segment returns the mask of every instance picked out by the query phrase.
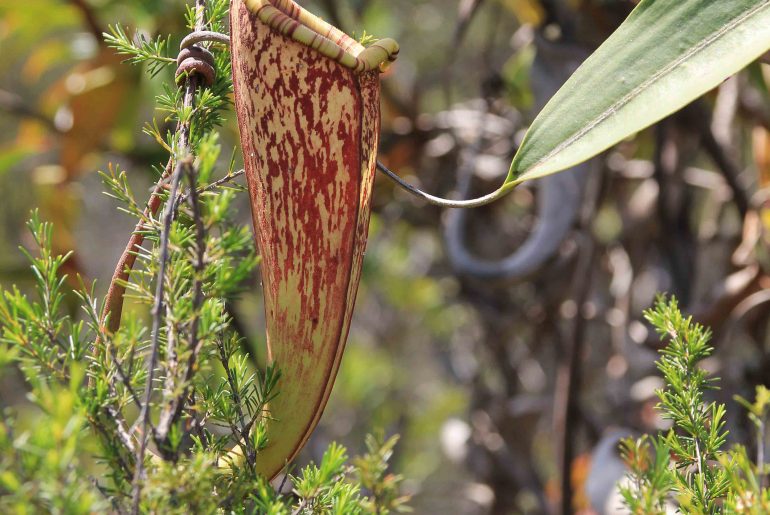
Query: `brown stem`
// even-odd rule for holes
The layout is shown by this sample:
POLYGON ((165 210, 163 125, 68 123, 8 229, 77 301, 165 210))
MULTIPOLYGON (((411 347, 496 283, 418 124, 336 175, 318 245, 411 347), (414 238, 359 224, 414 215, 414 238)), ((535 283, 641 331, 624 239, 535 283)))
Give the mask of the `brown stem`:
MULTIPOLYGON (((554 403, 554 422, 556 438, 559 443, 559 463, 561 471, 561 514, 568 515, 573 512, 572 464, 574 460, 577 436, 580 423, 584 421, 579 404, 583 372, 582 368, 584 351, 586 343, 586 328, 587 322, 582 312, 590 293, 598 246, 589 231, 584 231, 584 249, 581 253, 576 267, 573 293, 572 298, 576 305, 576 311, 570 332, 570 337, 566 351, 566 361, 559 366, 554 403)), ((588 189, 590 196, 581 215, 581 226, 586 227, 593 220, 605 185, 601 177, 595 177, 588 189)))
POLYGON ((585 319, 581 312, 589 294, 596 245, 590 240, 582 259, 577 268, 577 284, 574 298, 577 308, 567 352, 567 362, 560 367, 557 378, 555 406, 555 418, 556 432, 560 447, 559 461, 561 473, 561 513, 565 515, 572 513, 573 493, 571 478, 572 463, 575 456, 575 444, 580 417, 579 400, 580 385, 582 381, 582 361, 585 344, 585 319))
POLYGON ((21 97, 12 92, 0 89, 0 110, 15 116, 32 119, 41 123, 47 128, 53 132, 58 133, 62 132, 56 126, 53 120, 44 114, 27 105, 21 97))
POLYGON ((88 4, 86 0, 69 0, 70 3, 81 12, 85 23, 91 33, 96 39, 100 45, 103 44, 103 33, 105 32, 98 20, 92 7, 88 4))
MULTIPOLYGON (((155 298, 152 312, 153 318, 150 352, 150 358, 148 364, 148 375, 145 386, 144 403, 138 421, 141 427, 140 444, 137 451, 135 472, 133 482, 133 513, 138 515, 140 506, 141 494, 141 484, 144 473, 144 459, 149 438, 148 432, 152 429, 150 419, 150 403, 153 390, 154 374, 158 359, 160 328, 164 307, 163 299, 165 282, 165 275, 168 258, 169 235, 174 215, 174 205, 183 169, 190 164, 188 160, 183 160, 177 166, 172 177, 171 190, 169 200, 166 205, 160 241, 159 269, 157 278, 155 298)), ((192 89, 189 85, 187 89, 192 89)))
MULTIPOLYGON (((200 351, 201 343, 199 332, 200 318, 200 311, 204 301, 203 288, 203 276, 205 269, 206 232, 201 216, 197 185, 197 170, 192 166, 186 166, 186 170, 189 181, 190 191, 189 198, 195 230, 195 254, 192 311, 192 320, 190 325, 189 346, 189 356, 183 380, 184 385, 182 392, 169 401, 161 414, 156 437, 158 441, 165 445, 170 429, 179 419, 183 412, 185 403, 190 395, 190 385, 200 351)), ((169 376, 172 374, 176 375, 176 370, 169 372, 169 376)))
POLYGON ((717 166, 732 192, 733 196, 733 201, 743 220, 750 208, 750 204, 749 195, 740 180, 740 176, 741 170, 737 163, 730 157, 729 152, 715 137, 713 132, 708 126, 704 125, 702 135, 702 141, 706 151, 717 166))
POLYGON ((161 176, 158 180, 142 214, 142 218, 137 224, 117 264, 105 298, 105 302, 101 317, 107 333, 114 333, 120 328, 124 298, 126 288, 125 283, 129 280, 130 272, 133 268, 139 250, 144 241, 147 228, 147 221, 153 218, 157 213, 162 203, 161 193, 167 188, 166 181, 171 173, 174 158, 170 158, 161 176))

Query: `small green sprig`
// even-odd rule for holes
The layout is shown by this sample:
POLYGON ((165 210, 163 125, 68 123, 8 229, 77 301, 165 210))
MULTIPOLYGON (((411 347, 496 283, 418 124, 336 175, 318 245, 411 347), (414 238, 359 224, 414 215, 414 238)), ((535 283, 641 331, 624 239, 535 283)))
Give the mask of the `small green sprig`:
MULTIPOLYGON (((363 47, 367 47, 381 39, 371 34, 369 34, 364 30, 361 35, 357 40, 363 47)), ((355 34, 354 37, 355 39, 355 34)))
POLYGON ((676 299, 660 296, 652 310, 645 311, 645 317, 667 343, 657 364, 666 386, 657 392, 660 401, 658 407, 663 417, 672 421, 672 427, 667 433, 654 436, 645 435, 639 439, 626 439, 621 442, 621 454, 629 470, 627 484, 619 487, 626 505, 634 515, 666 513, 672 505, 685 514, 708 514, 737 513, 758 514, 770 512, 770 494, 763 484, 764 467, 764 423, 770 403, 770 396, 764 388, 758 388, 755 402, 738 399, 749 411, 749 416, 758 428, 758 460, 755 465, 748 457, 744 447, 737 446, 725 452, 724 447, 729 433, 725 430, 726 405, 705 401, 705 392, 716 388, 716 379, 710 378, 699 364, 714 351, 709 344, 711 332, 681 313, 676 299))
POLYGON ((655 308, 646 312, 645 316, 662 338, 668 340, 668 344, 662 351, 657 366, 663 375, 666 387, 656 393, 661 401, 658 407, 664 418, 671 420, 674 426, 665 437, 666 443, 676 458, 677 484, 693 510, 701 510, 705 513, 717 513, 718 501, 725 496, 728 483, 723 470, 713 465, 719 458, 727 436, 725 429, 725 405, 704 401, 704 392, 715 387, 714 382, 698 364, 712 354, 713 349, 709 345, 711 332, 699 324, 694 323, 690 317, 684 317, 679 309, 676 299, 665 299, 661 297, 656 303, 655 308))
POLYGON ((759 473, 762 476, 766 476, 770 471, 766 463, 765 454, 767 434, 767 419, 770 412, 770 389, 762 385, 757 385, 755 391, 755 400, 752 402, 740 396, 736 395, 735 400, 745 408, 748 412, 749 419, 755 427, 756 432, 757 450, 756 462, 760 466, 759 473))
POLYGON ((663 439, 653 439, 645 435, 640 438, 626 438, 621 441, 621 456, 629 469, 628 476, 631 485, 621 485, 620 491, 625 503, 630 509, 633 515, 663 515, 666 511, 666 502, 673 485, 673 475, 669 468, 669 456, 670 450, 663 439))
POLYGON ((342 515, 384 515, 411 511, 407 508, 408 496, 399 495, 401 476, 388 474, 393 447, 399 438, 395 437, 385 440, 381 437, 369 435, 366 439, 367 453, 349 460, 345 447, 332 443, 318 464, 311 464, 304 468, 299 475, 290 477, 293 487, 293 496, 277 494, 272 488, 261 486, 253 497, 258 513, 287 515, 291 514, 308 515, 332 513, 342 515))
POLYGON ((409 497, 400 494, 400 485, 403 480, 403 476, 390 473, 388 465, 392 457, 396 445, 399 439, 397 434, 385 440, 383 433, 376 433, 367 436, 365 440, 367 451, 364 455, 354 460, 355 470, 358 479, 364 491, 371 495, 365 499, 364 505, 370 513, 384 513, 409 511, 407 504, 409 497))
POLYGON ((0 342, 15 350, 18 361, 25 373, 38 386, 49 385, 53 383, 66 384, 70 381, 72 365, 83 360, 87 347, 82 341, 83 323, 73 321, 71 317, 63 313, 63 305, 65 301, 64 288, 67 276, 62 273, 63 267, 72 254, 56 255, 51 251, 53 225, 40 220, 38 212, 34 211, 27 225, 31 235, 40 250, 39 255, 34 256, 25 249, 21 249, 28 259, 36 281, 38 300, 31 300, 17 288, 0 293, 0 342))
POLYGON ((124 28, 119 25, 109 26, 109 31, 103 34, 104 40, 108 46, 115 49, 119 54, 128 56, 126 62, 133 64, 145 64, 148 72, 153 77, 168 66, 176 62, 176 58, 166 55, 170 45, 170 38, 163 39, 160 35, 154 39, 148 39, 139 33, 133 38, 129 37, 124 28))
POLYGON ((83 369, 72 371, 70 385, 40 385, 34 390, 34 401, 45 412, 46 424, 38 424, 26 430, 17 428, 17 413, 6 410, 0 420, 0 513, 53 513, 82 514, 109 511, 110 504, 102 493, 95 487, 85 465, 84 450, 88 448, 87 435, 81 430, 86 421, 86 414, 81 402, 80 382, 83 378, 83 369))

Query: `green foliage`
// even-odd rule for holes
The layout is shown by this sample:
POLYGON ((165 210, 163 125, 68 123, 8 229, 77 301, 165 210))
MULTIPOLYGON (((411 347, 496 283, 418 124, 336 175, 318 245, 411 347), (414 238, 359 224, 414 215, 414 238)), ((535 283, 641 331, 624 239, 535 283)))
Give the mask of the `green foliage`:
POLYGON ((387 465, 393 453, 394 448, 399 439, 396 435, 385 441, 381 435, 368 435, 366 439, 367 453, 354 461, 358 478, 362 486, 366 491, 371 492, 371 496, 364 504, 369 513, 387 513, 391 511, 406 511, 406 503, 409 498, 399 495, 399 484, 403 480, 402 476, 389 474, 387 465))
POLYGON ((82 371, 74 373, 69 387, 50 387, 42 383, 34 391, 34 399, 39 408, 43 410, 46 424, 37 424, 26 432, 16 428, 16 414, 7 411, 0 422, 0 513, 90 513, 102 510, 110 506, 92 485, 93 480, 87 473, 82 456, 86 446, 87 435, 83 430, 87 416, 80 401, 79 383, 83 376, 82 371))
POLYGON ((62 289, 67 277, 61 274, 61 268, 69 256, 54 256, 51 250, 53 226, 49 223, 44 223, 39 220, 37 212, 34 212, 28 226, 36 243, 40 249, 40 254, 37 258, 22 249, 29 260, 37 285, 38 300, 31 300, 16 288, 0 293, 0 341, 15 352, 19 363, 26 375, 35 386, 46 387, 52 382, 69 383, 73 366, 83 362, 87 348, 82 339, 83 323, 74 321, 62 313, 63 293, 62 289))
MULTIPOLYGON (((228 305, 241 292, 259 262, 250 228, 235 222, 234 203, 242 188, 231 182, 239 175, 232 159, 223 163, 217 129, 228 106, 232 87, 227 50, 213 45, 217 74, 214 85, 197 90, 192 104, 174 83, 167 83, 157 102, 164 124, 154 122, 145 129, 169 154, 169 164, 155 168, 161 182, 169 180, 168 171, 179 173, 179 193, 172 198, 172 187, 158 190, 162 203, 171 208, 169 221, 146 210, 136 199, 125 170, 113 164, 102 175, 109 195, 120 203, 120 210, 135 218, 145 244, 135 248, 136 264, 123 285, 131 307, 114 333, 102 315, 104 307, 96 298, 94 284, 71 288, 74 281, 62 272, 70 255, 57 255, 52 249, 53 227, 34 212, 28 226, 37 247, 35 252, 24 250, 37 283, 37 297, 32 298, 17 288, 0 292, 0 365, 17 365, 40 412, 30 428, 21 414, 7 413, 0 425, 0 511, 19 513, 90 513, 106 511, 156 513, 386 513, 403 508, 405 499, 397 496, 401 477, 386 474, 395 440, 367 442, 369 453, 349 463, 345 449, 333 444, 318 465, 311 465, 289 479, 295 490, 289 495, 279 494, 254 470, 261 450, 268 444, 264 427, 267 404, 279 394, 280 371, 270 367, 259 373, 245 351, 243 338, 232 328, 228 305), (81 312, 68 312, 66 300, 79 300, 81 312), (178 130, 162 133, 158 126, 174 123, 178 130), (161 309, 155 310, 162 278, 161 309)), ((176 60, 167 57, 168 39, 131 41, 123 27, 115 26, 107 43, 156 76, 176 60)), ((228 0, 208 0, 204 24, 215 31, 224 29, 228 0)), ((195 10, 187 10, 188 25, 194 26, 195 10)))
POLYGON ((317 514, 354 515, 373 514, 384 515, 389 513, 409 511, 406 505, 408 498, 396 496, 401 480, 401 476, 385 475, 393 447, 397 441, 397 436, 385 441, 370 435, 367 439, 367 453, 348 462, 347 452, 344 447, 334 444, 329 447, 318 465, 312 464, 305 468, 300 475, 291 477, 294 495, 299 498, 299 502, 292 501, 290 497, 276 495, 272 489, 265 487, 259 489, 256 501, 261 512, 273 514, 301 514, 306 515, 317 514))
POLYGON ((726 409, 724 405, 706 401, 703 394, 714 387, 714 382, 698 364, 714 350, 709 345, 710 331, 682 315, 676 300, 660 297, 653 309, 646 312, 646 318, 667 343, 658 362, 658 368, 664 376, 665 388, 657 392, 660 402, 658 407, 664 418, 672 421, 674 427, 666 433, 653 437, 646 435, 639 439, 628 438, 621 442, 622 456, 628 467, 630 484, 620 487, 625 503, 635 515, 666 513, 667 503, 674 503, 682 513, 700 514, 735 513, 768 513, 770 492, 763 486, 764 468, 764 428, 770 397, 766 389, 758 387, 756 401, 752 403, 741 399, 758 429, 758 460, 756 465, 748 458, 745 448, 738 446, 728 451, 723 450, 728 435, 724 429, 726 409))
POLYGON ((638 439, 628 438, 621 441, 621 455, 629 470, 628 474, 633 487, 621 487, 621 493, 625 502, 635 515, 648 514, 665 514, 665 503, 673 481, 672 473, 669 469, 669 450, 662 438, 652 440, 645 435, 638 439))
POLYGON ((170 44, 169 39, 163 39, 159 37, 153 40, 149 40, 141 35, 132 38, 128 35, 123 27, 116 25, 109 28, 110 32, 104 34, 104 39, 107 44, 113 48, 120 54, 127 56, 126 62, 134 64, 147 64, 147 69, 151 76, 156 75, 168 65, 175 62, 175 59, 167 55, 167 51, 170 44))

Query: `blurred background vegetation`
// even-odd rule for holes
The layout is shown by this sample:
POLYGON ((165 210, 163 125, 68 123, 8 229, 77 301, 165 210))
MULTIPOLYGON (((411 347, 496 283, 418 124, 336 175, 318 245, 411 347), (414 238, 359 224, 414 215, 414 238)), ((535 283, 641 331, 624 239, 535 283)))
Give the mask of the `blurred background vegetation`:
MULTIPOLYGON (((714 328, 716 353, 706 365, 724 380, 715 396, 731 405, 734 393, 751 397, 755 383, 770 385, 770 340, 768 336, 770 241, 770 65, 756 63, 697 102, 576 170, 519 188, 504 201, 463 214, 444 212, 410 197, 379 176, 369 244, 350 340, 330 404, 301 461, 318 458, 331 440, 341 441, 353 452, 362 450, 365 433, 375 429, 402 435, 395 460, 419 513, 543 513, 563 507, 577 513, 613 513, 619 502, 611 490, 624 471, 615 450, 618 437, 666 427, 654 409, 654 389, 661 386, 653 365, 659 343, 641 315, 660 290, 673 293, 697 320, 714 328)), ((149 38, 170 34, 173 50, 185 33, 182 0, 0 0, 0 284, 30 288, 34 278, 17 246, 28 245, 23 225, 33 207, 56 224, 56 250, 75 250, 69 271, 97 281, 104 290, 134 225, 102 191, 98 170, 117 165, 126 170, 138 198, 153 185, 152 166, 166 159, 162 149, 141 130, 148 121, 165 122, 152 108, 162 81, 126 64, 102 43, 101 34, 117 22, 149 38)), ((352 34, 394 37, 403 47, 398 62, 384 77, 381 159, 409 180, 442 196, 488 192, 501 181, 529 120, 583 58, 608 36, 636 4, 629 0, 322 0, 300 2, 352 34)), ((238 324, 258 356, 264 347, 264 327, 258 277, 234 308, 238 324)), ((18 375, 0 377, 0 406, 25 407, 25 386, 18 375)), ((732 441, 750 443, 750 429, 740 409, 729 422, 732 441)), ((222 132, 224 147, 232 147, 239 162, 234 112, 222 132)), ((249 224, 248 206, 243 195, 239 216, 249 224)))

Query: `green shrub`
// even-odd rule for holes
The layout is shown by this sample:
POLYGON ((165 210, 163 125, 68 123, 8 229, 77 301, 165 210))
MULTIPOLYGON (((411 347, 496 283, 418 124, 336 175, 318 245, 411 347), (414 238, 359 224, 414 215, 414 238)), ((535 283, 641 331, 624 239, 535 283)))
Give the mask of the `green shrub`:
POLYGON ((628 438, 621 443, 622 455, 629 469, 629 484, 620 488, 626 505, 634 514, 663 514, 671 506, 683 513, 697 514, 736 513, 757 515, 770 513, 770 490, 764 486, 768 470, 764 462, 765 422, 770 404, 770 390, 758 386, 754 403, 741 398, 736 399, 749 410, 749 415, 757 430, 757 463, 751 461, 744 446, 735 446, 728 450, 724 449, 727 436, 725 428, 726 405, 704 400, 705 391, 716 388, 715 382, 698 364, 714 351, 709 345, 710 331, 682 315, 676 300, 660 297, 654 308, 646 312, 647 319, 667 343, 657 364, 666 386, 657 392, 660 401, 658 408, 665 419, 672 421, 672 427, 668 432, 654 436, 645 435, 638 439, 628 438))

